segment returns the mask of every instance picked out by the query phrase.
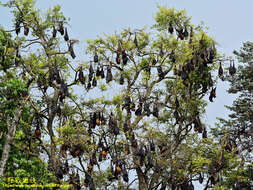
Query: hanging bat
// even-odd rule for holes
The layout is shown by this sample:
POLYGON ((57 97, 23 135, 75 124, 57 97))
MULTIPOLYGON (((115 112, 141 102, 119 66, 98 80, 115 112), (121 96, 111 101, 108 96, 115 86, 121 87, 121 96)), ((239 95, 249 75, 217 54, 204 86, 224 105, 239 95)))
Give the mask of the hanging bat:
POLYGON ((64 35, 64 29, 63 24, 64 23, 60 22, 58 27, 58 31, 59 31, 61 35, 64 35))
POLYGON ((150 144, 150 149, 153 153, 155 150, 155 145, 153 141, 151 141, 150 144))
POLYGON ((159 56, 162 58, 164 55, 163 49, 161 47, 160 49, 159 56))
POLYGON ((129 130, 129 128, 127 122, 125 120, 123 128, 125 133, 129 130))
POLYGON ((98 127, 101 123, 101 114, 102 113, 98 112, 96 120, 96 124, 98 127))
POLYGON ((97 85, 97 81, 95 77, 94 77, 92 82, 92 86, 96 87, 97 85))
POLYGON ((136 47, 137 48, 138 48, 138 44, 136 32, 135 34, 134 43, 136 47))
POLYGON ((69 49, 68 50, 70 53, 72 58, 75 59, 76 56, 73 48, 73 43, 70 43, 69 45, 69 49))
POLYGON ((106 82, 107 83, 111 82, 113 78, 111 71, 111 67, 108 67, 107 69, 106 82))
POLYGON ((24 23, 24 34, 26 37, 29 33, 29 26, 28 28, 27 24, 24 23))
POLYGON ((106 124, 106 121, 102 112, 101 120, 101 124, 104 125, 106 124))
POLYGON ((150 116, 151 112, 150 107, 149 109, 149 105, 150 104, 146 103, 144 105, 144 110, 147 114, 148 118, 150 116))
POLYGON ((220 61, 220 63, 218 73, 219 77, 222 78, 223 76, 223 69, 221 63, 220 61))
POLYGON ((57 31, 53 25, 53 30, 52 34, 53 38, 55 38, 57 33, 57 31))
POLYGON ((128 144, 126 144, 125 149, 125 154, 128 155, 130 154, 130 148, 128 144))
POLYGON ((124 78, 122 73, 121 72, 120 79, 120 85, 123 85, 124 83, 124 78))
POLYGON ((139 103, 137 110, 135 111, 135 115, 138 116, 140 116, 142 112, 142 103, 139 103))
POLYGON ((153 110, 152 114, 153 114, 154 117, 158 118, 159 116, 159 111, 157 105, 158 104, 155 104, 153 110))
POLYGON ((17 36, 20 32, 20 24, 21 24, 19 20, 20 19, 16 20, 15 27, 15 31, 17 36))
POLYGON ((164 78, 164 74, 161 66, 160 64, 157 68, 158 74, 160 80, 164 78))
POLYGON ((41 135, 41 132, 39 126, 37 125, 35 132, 36 138, 40 139, 41 135))
POLYGON ((210 102, 213 102, 213 98, 216 98, 216 86, 215 88, 211 88, 213 89, 211 90, 209 98, 210 102))
POLYGON ((80 67, 78 76, 79 78, 79 82, 80 80, 81 84, 85 85, 85 78, 83 72, 82 67, 80 67))
POLYGON ((68 35, 67 28, 65 28, 65 32, 64 39, 65 41, 69 41, 69 36, 68 35))
POLYGON ((128 58, 125 51, 123 49, 122 56, 123 65, 126 65, 128 61, 128 58))
POLYGON ((93 59, 95 63, 98 63, 98 56, 96 51, 93 59))
POLYGON ((174 30, 171 22, 169 23, 168 32, 171 34, 173 34, 174 30))
POLYGON ((105 78, 104 69, 103 71, 103 66, 101 66, 100 75, 103 80, 105 78))
POLYGON ((202 139, 207 138, 207 131, 205 126, 202 134, 202 138, 204 138, 202 139))
POLYGON ((99 77, 100 75, 100 71, 98 66, 97 65, 96 73, 96 77, 99 77))
POLYGON ((187 27, 185 25, 185 29, 183 33, 185 39, 187 39, 189 35, 188 30, 187 32, 187 27))
POLYGON ((121 59, 120 61, 120 56, 117 52, 116 61, 117 62, 115 63, 120 64, 121 59))
POLYGON ((176 108, 179 108, 180 105, 178 99, 176 95, 175 102, 176 108))

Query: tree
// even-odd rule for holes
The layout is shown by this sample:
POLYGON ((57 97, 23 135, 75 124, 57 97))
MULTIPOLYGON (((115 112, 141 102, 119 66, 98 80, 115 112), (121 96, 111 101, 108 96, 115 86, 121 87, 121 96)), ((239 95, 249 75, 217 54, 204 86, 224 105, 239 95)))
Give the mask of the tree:
MULTIPOLYGON (((77 65, 72 61, 76 58, 73 45, 78 41, 72 39, 67 30, 67 21, 58 5, 48 11, 44 17, 35 9, 33 0, 16 0, 7 4, 13 11, 15 19, 14 30, 7 31, 16 33, 12 54, 15 59, 8 62, 12 65, 6 67, 2 64, 3 75, 12 71, 21 76, 24 84, 30 84, 25 87, 29 100, 29 115, 25 120, 26 128, 21 128, 26 143, 23 148, 34 155, 37 159, 44 158, 45 170, 53 175, 55 179, 49 179, 50 182, 64 182, 72 184, 75 189, 80 189, 82 185, 95 190, 95 183, 97 188, 120 188, 125 189, 138 186, 139 189, 163 189, 170 188, 193 189, 193 182, 207 180, 206 188, 210 186, 209 181, 213 182, 217 167, 223 165, 223 161, 217 163, 217 158, 224 154, 218 144, 207 138, 207 129, 201 118, 207 104, 203 99, 208 93, 210 102, 216 97, 215 82, 210 72, 216 70, 218 57, 215 46, 215 41, 208 36, 201 25, 195 27, 186 15, 185 11, 178 11, 164 7, 159 7, 155 19, 157 23, 148 30, 142 29, 135 30, 127 29, 118 34, 110 35, 93 40, 88 40, 87 54, 92 55, 94 59, 77 65), (93 92, 101 95, 94 99, 88 95, 93 92), (68 48, 64 49, 60 44, 61 40, 68 44, 68 48), (81 93, 76 90, 75 86, 82 88, 81 93), (80 180, 79 174, 84 177, 84 181, 80 180), (197 134, 202 134, 203 139, 199 138, 197 134), (109 92, 109 97, 102 96, 109 92), (34 52, 31 47, 38 50, 34 52)), ((9 160, 14 164, 17 160, 9 160)), ((17 97, 11 98, 16 101, 17 97)))
POLYGON ((222 138, 225 143, 227 151, 234 155, 237 160, 237 165, 230 170, 227 171, 227 173, 231 173, 230 180, 231 181, 230 186, 235 186, 235 188, 240 189, 249 186, 253 179, 252 160, 252 152, 253 140, 252 142, 253 134, 253 82, 253 69, 252 60, 253 56, 252 51, 253 44, 250 42, 245 42, 243 46, 240 51, 234 51, 234 53, 237 57, 239 62, 244 63, 238 67, 237 72, 233 72, 233 66, 230 62, 230 67, 228 71, 226 79, 230 82, 230 87, 227 92, 233 94, 238 94, 238 96, 234 102, 232 106, 225 106, 232 112, 229 115, 229 119, 225 120, 220 118, 220 128, 213 131, 217 137, 222 138))

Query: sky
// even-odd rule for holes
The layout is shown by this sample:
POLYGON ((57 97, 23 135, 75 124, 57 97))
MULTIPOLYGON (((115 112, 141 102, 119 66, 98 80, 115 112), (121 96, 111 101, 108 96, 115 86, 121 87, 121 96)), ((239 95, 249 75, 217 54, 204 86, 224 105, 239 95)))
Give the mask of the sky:
MULTIPOLYGON (((74 38, 79 39, 80 52, 86 60, 84 50, 87 45, 84 41, 103 35, 103 33, 111 34, 115 32, 119 32, 124 28, 140 28, 154 24, 154 16, 157 10, 157 5, 166 5, 167 7, 174 8, 178 10, 183 9, 187 10, 187 15, 192 17, 192 24, 199 24, 202 20, 209 28, 208 34, 214 38, 219 44, 217 47, 219 52, 228 56, 233 56, 232 51, 241 47, 243 42, 252 40, 253 34, 253 24, 251 23, 253 16, 253 0, 247 0, 240 1, 236 0, 126 0, 109 0, 105 1, 101 0, 38 0, 36 5, 43 11, 51 7, 55 4, 61 4, 65 16, 70 18, 69 34, 74 38)), ((231 105, 235 97, 234 95, 229 95, 226 91, 229 85, 219 80, 217 88, 217 97, 213 103, 208 103, 207 111, 202 120, 213 127, 217 117, 221 117, 226 118, 228 114, 228 110, 223 105, 231 105)), ((0 25, 10 28, 11 14, 7 8, 0 7, 0 25)))

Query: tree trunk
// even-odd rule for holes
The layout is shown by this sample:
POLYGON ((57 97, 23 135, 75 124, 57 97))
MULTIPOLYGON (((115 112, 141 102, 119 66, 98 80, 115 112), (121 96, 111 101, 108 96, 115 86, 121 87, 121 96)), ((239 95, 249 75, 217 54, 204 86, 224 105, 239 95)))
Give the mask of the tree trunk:
POLYGON ((2 177, 3 176, 6 164, 9 157, 9 153, 11 148, 10 144, 11 144, 16 132, 16 128, 19 122, 24 107, 24 103, 17 108, 17 109, 13 119, 11 123, 10 118, 10 117, 7 118, 7 122, 8 134, 7 134, 5 143, 2 154, 0 166, 0 177, 2 177))
POLYGON ((138 167, 136 170, 137 172, 139 184, 139 190, 148 190, 148 183, 146 179, 146 177, 143 173, 141 169, 138 167))

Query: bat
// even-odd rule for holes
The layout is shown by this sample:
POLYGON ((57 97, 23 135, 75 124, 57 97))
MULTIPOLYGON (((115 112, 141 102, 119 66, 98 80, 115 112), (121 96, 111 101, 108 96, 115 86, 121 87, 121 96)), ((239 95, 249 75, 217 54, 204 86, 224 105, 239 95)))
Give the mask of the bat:
POLYGON ((57 31, 53 25, 53 30, 52 34, 53 38, 55 38, 57 33, 57 31))
POLYGON ((98 56, 96 51, 93 59, 95 63, 98 63, 98 56))
POLYGON ((24 23, 24 34, 26 37, 29 33, 29 28, 26 23, 25 25, 24 23))
POLYGON ((69 36, 68 35, 67 28, 65 28, 65 32, 64 39, 65 41, 69 41, 69 36))
POLYGON ((171 22, 169 23, 168 32, 171 34, 173 34, 174 30, 171 22))
POLYGON ((59 31, 61 35, 64 35, 64 29, 63 24, 64 23, 60 22, 58 27, 58 31, 59 31))

